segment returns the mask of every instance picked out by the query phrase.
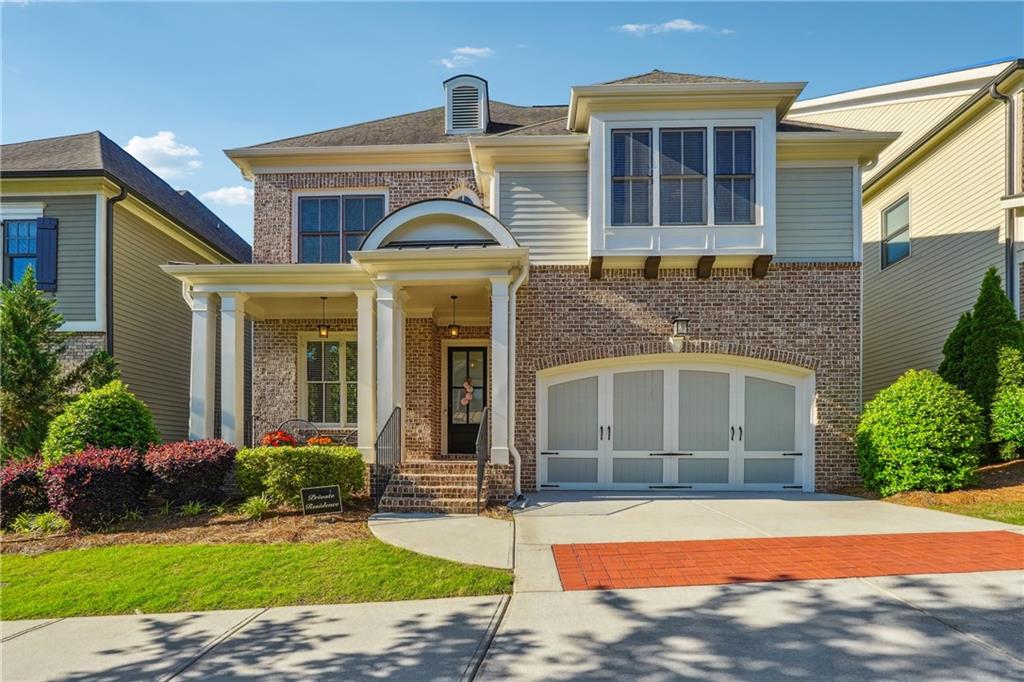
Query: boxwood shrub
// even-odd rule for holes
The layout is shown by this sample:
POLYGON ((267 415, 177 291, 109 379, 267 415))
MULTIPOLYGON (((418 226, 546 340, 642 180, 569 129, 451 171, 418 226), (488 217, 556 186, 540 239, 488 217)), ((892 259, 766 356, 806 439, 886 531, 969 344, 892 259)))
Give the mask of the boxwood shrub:
POLYGON ((40 469, 42 462, 36 459, 9 462, 0 469, 0 526, 8 528, 20 514, 37 514, 47 511, 47 501, 45 488, 40 469))
POLYGON ((353 493, 363 490, 365 467, 360 453, 353 447, 315 446, 285 447, 260 447, 240 450, 236 458, 236 481, 243 494, 248 497, 265 494, 276 503, 299 504, 301 488, 336 484, 340 486, 343 499, 349 499, 353 493))
POLYGON ((867 404, 856 434, 856 447, 861 474, 866 487, 885 495, 911 490, 945 491, 964 487, 974 480, 984 436, 984 422, 980 409, 966 393, 930 371, 909 370, 867 404))
POLYGON ((145 404, 131 393, 121 381, 114 381, 101 388, 92 390, 82 394, 60 415, 51 422, 46 439, 42 447, 42 455, 47 464, 55 464, 69 454, 81 451, 88 447, 101 448, 130 448, 144 453, 151 445, 160 441, 160 435, 155 425, 152 414, 145 404))
POLYGON ((148 490, 148 482, 141 454, 129 448, 90 449, 70 455, 58 463, 46 469, 44 474, 47 496, 51 509, 65 518, 75 527, 90 529, 101 527, 124 516, 127 512, 142 509, 148 490))
POLYGON ((183 505, 190 502, 199 502, 203 504, 215 504, 226 499, 223 486, 235 460, 236 448, 223 440, 200 440, 168 443, 154 447, 144 457, 145 466, 152 478, 155 494, 174 505, 183 505))

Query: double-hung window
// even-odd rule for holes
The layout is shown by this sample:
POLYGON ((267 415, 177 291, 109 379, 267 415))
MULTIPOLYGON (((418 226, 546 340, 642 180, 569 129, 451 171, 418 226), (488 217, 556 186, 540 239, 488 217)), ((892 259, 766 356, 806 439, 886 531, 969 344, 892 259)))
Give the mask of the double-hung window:
POLYGON ((660 222, 664 225, 701 225, 706 223, 707 182, 706 173, 706 132, 704 128, 662 129, 660 135, 660 222))
POLYGON ((909 196, 904 196, 883 211, 882 222, 881 268, 883 268, 901 261, 910 255, 909 196))
POLYGON ((384 215, 384 195, 342 195, 338 196, 322 196, 300 197, 298 201, 298 213, 299 263, 330 263, 349 262, 353 251, 357 251, 364 237, 384 215))
POLYGON ((754 171, 754 130, 750 128, 715 128, 715 176, 714 183, 715 223, 721 225, 745 225, 754 223, 755 184, 754 171))
POLYGON ((612 132, 612 225, 651 225, 652 211, 652 151, 651 144, 653 131, 649 130, 617 130, 612 132))
POLYGON ((355 426, 357 422, 357 372, 358 362, 356 341, 347 340, 317 340, 305 341, 305 355, 306 419, 314 423, 323 424, 355 426))
POLYGON ((35 220, 9 220, 4 222, 4 274, 6 280, 16 282, 21 280, 26 270, 31 266, 38 275, 37 258, 37 225, 35 220))

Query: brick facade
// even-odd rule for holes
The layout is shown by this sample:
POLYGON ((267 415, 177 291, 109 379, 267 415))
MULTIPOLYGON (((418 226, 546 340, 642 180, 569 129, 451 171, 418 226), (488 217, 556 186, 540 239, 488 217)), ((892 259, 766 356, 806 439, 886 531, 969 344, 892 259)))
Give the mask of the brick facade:
POLYGON ((81 363, 98 350, 105 350, 106 344, 106 334, 102 332, 77 332, 70 335, 64 353, 60 356, 60 361, 64 369, 70 369, 81 363))
POLYGON ((480 194, 472 170, 443 170, 400 171, 258 174, 254 183, 254 214, 253 263, 292 263, 292 220, 293 192, 305 190, 344 189, 383 189, 387 191, 387 209, 391 212, 416 201, 447 197, 450 192, 460 186, 465 186, 480 194))
POLYGON ((525 491, 536 486, 536 373, 543 369, 581 361, 670 352, 671 319, 684 312, 689 318, 691 339, 683 352, 722 353, 787 363, 815 370, 817 387, 816 488, 833 489, 858 482, 852 439, 860 407, 860 266, 855 264, 773 264, 766 279, 752 280, 749 269, 714 270, 712 278, 698 281, 693 270, 662 270, 657 280, 644 280, 640 270, 606 270, 601 280, 589 280, 587 266, 531 266, 529 282, 519 290, 517 303, 516 356, 516 445, 523 458, 522 484, 525 491))

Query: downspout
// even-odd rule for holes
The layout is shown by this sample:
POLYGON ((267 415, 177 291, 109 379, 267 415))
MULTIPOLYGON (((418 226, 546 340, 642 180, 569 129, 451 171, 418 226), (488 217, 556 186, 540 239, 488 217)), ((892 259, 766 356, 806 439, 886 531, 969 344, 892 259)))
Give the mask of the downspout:
POLYGON ((127 198, 127 188, 122 185, 118 194, 112 197, 108 198, 106 208, 105 243, 105 302, 106 352, 113 357, 114 351, 114 324, 113 319, 114 315, 113 304, 114 262, 113 229, 115 204, 127 198))
MULTIPOLYGON (((1014 170, 1014 150, 1015 130, 1014 105, 1012 97, 1005 95, 998 90, 998 83, 992 83, 989 89, 990 96, 1004 103, 1006 115, 1006 141, 1005 196, 1015 195, 1014 170)), ((1016 277, 1015 249, 1016 245, 1015 224, 1012 208, 1004 208, 1004 219, 1006 240, 1005 251, 1005 276, 1004 280, 1007 294, 1011 301, 1017 300, 1016 277)))
POLYGON ((516 419, 515 420, 516 402, 516 298, 517 291, 528 275, 528 265, 525 265, 513 281, 510 287, 509 302, 509 370, 508 385, 509 389, 508 422, 509 431, 508 438, 509 450, 513 458, 514 474, 514 492, 517 502, 524 499, 521 489, 521 474, 522 462, 520 454, 515 445, 516 419))

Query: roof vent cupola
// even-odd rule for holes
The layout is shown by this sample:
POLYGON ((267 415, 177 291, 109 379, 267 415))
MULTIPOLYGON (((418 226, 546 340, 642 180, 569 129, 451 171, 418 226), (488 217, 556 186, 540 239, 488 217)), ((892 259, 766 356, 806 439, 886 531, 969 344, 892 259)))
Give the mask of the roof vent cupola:
POLYGON ((487 81, 476 76, 466 74, 457 76, 444 81, 445 97, 445 118, 446 134, 453 135, 482 133, 486 131, 489 122, 488 89, 487 81))

